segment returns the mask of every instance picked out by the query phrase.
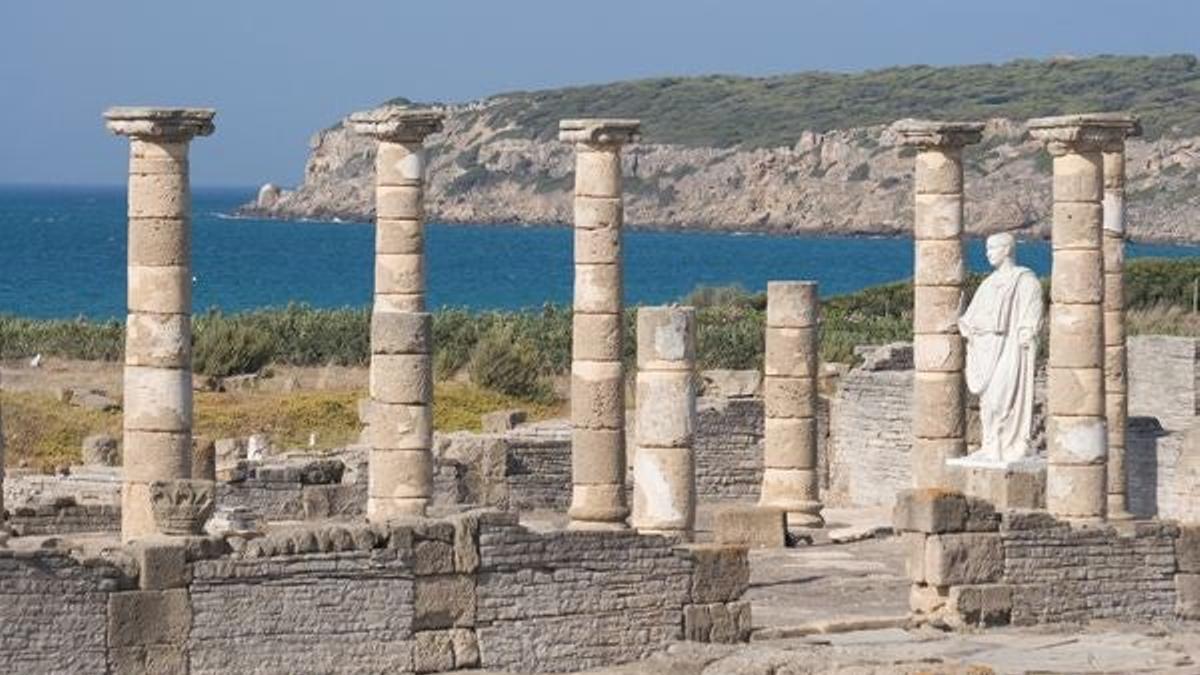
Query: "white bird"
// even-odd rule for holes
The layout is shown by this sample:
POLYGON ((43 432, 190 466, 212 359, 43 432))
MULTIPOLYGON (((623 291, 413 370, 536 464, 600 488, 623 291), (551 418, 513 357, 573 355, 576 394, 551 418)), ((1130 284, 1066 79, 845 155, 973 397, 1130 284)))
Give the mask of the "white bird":
POLYGON ((31 368, 39 368, 42 360, 42 355, 38 352, 31 360, 29 364, 31 368))

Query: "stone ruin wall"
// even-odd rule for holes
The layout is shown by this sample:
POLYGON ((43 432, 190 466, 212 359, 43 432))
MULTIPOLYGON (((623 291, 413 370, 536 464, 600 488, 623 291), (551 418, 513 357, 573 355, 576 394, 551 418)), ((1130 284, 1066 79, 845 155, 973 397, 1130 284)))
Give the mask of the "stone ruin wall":
POLYGON ((899 496, 894 517, 905 548, 907 573, 913 582, 910 603, 916 621, 957 629, 1001 625, 1028 625, 1110 619, 1140 622, 1200 616, 1200 574, 1200 529, 1158 521, 1080 526, 1061 521, 1044 512, 1013 511, 998 513, 986 502, 951 492, 935 490, 909 490, 899 496))
POLYGON ((161 539, 87 556, 56 549, 0 549, 0 668, 12 672, 58 671, 82 673, 175 672, 428 672, 476 667, 527 671, 574 670, 637 659, 680 639, 728 642, 747 639, 750 627, 749 604, 738 600, 749 582, 748 558, 744 548, 703 545, 676 546, 671 539, 626 533, 530 532, 510 514, 474 512, 446 519, 387 526, 345 523, 297 526, 248 541, 205 538, 161 539))

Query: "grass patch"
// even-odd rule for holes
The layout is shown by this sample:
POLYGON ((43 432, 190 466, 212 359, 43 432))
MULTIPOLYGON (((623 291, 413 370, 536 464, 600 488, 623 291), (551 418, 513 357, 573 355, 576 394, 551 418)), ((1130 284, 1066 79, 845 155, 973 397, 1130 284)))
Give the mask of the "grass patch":
POLYGON ((119 438, 122 424, 121 411, 103 412, 71 406, 50 393, 35 393, 0 391, 0 404, 3 410, 3 430, 6 447, 6 463, 10 466, 26 466, 39 471, 49 472, 59 465, 79 464, 81 457, 81 442, 86 436, 97 433, 107 433, 119 438))

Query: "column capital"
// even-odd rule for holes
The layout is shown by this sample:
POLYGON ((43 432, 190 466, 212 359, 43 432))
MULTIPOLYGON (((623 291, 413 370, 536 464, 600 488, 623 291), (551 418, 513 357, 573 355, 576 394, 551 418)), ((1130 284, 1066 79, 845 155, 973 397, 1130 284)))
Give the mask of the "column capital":
POLYGON ((953 122, 908 119, 898 121, 892 125, 893 131, 900 135, 900 145, 925 149, 957 148, 978 143, 981 139, 985 124, 978 122, 953 122))
POLYGON ((354 113, 347 119, 347 125, 353 132, 387 142, 423 142, 427 136, 442 131, 445 114, 438 110, 426 108, 414 108, 403 106, 385 106, 377 109, 354 113))
POLYGON ((1028 121, 1027 126, 1031 137, 1046 144, 1048 151, 1055 156, 1076 152, 1117 151, 1122 150, 1126 137, 1141 135, 1142 130, 1139 119, 1135 116, 1124 113, 1089 113, 1037 118, 1028 121))
POLYGON ((213 122, 216 110, 207 108, 131 107, 113 107, 103 112, 108 130, 117 135, 127 136, 141 140, 189 141, 196 136, 208 136, 215 130, 213 122))
POLYGON ((592 145, 604 145, 619 146, 623 144, 637 142, 640 138, 640 120, 632 119, 602 118, 562 119, 559 124, 559 141, 592 145))

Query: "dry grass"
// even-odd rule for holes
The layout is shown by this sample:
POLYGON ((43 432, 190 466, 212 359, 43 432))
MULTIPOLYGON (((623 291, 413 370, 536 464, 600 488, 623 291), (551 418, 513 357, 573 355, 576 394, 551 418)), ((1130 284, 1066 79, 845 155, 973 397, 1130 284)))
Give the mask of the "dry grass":
POLYGON ((1146 309, 1132 310, 1128 312, 1126 317, 1128 334, 1133 335, 1145 334, 1152 335, 1167 335, 1189 337, 1200 337, 1200 314, 1177 306, 1165 306, 1161 305, 1146 309))
MULTIPOLYGON (((195 403, 195 435, 213 438, 244 436, 253 433, 268 433, 278 448, 308 447, 311 437, 317 450, 341 447, 357 439, 359 431, 357 401, 366 394, 360 390, 281 392, 197 393, 195 403)), ((121 438, 121 412, 104 413, 71 406, 49 393, 0 391, 8 465, 50 471, 59 466, 79 463, 82 439, 90 434, 105 433, 121 438)), ((546 419, 563 413, 563 404, 530 404, 511 397, 480 389, 468 383, 439 383, 435 390, 434 421, 438 431, 479 430, 481 414, 508 408, 525 408, 533 420, 546 419)))

